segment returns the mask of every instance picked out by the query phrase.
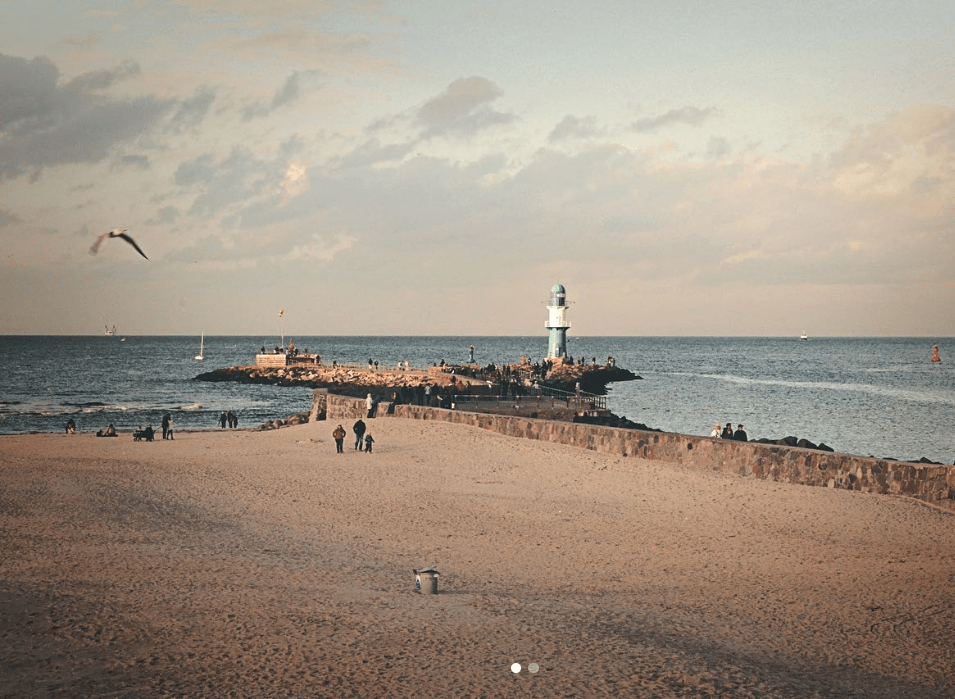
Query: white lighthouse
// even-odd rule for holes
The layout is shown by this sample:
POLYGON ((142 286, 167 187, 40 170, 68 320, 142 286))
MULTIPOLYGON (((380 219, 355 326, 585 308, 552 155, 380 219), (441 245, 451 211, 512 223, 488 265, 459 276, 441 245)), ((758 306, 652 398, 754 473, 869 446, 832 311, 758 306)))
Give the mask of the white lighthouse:
POLYGON ((565 288, 560 284, 555 284, 551 289, 550 301, 548 306, 549 316, 545 326, 549 331, 548 358, 567 357, 566 332, 570 325, 565 316, 568 308, 565 288))

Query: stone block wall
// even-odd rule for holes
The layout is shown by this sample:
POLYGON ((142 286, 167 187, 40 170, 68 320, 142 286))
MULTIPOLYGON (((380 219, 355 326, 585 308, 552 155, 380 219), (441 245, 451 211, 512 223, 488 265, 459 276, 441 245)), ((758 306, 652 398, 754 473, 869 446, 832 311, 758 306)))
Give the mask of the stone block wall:
POLYGON ((286 354, 276 354, 256 354, 256 367, 285 367, 288 362, 286 354))
MULTIPOLYGON (((688 468, 789 483, 837 488, 872 493, 910 496, 955 513, 955 466, 903 462, 752 442, 738 442, 707 437, 617 428, 512 416, 468 412, 411 405, 394 406, 393 416, 421 420, 436 420, 474 426, 510 436, 564 444, 607 454, 645 458, 680 464, 688 468)), ((364 400, 328 393, 326 407, 328 420, 342 421, 366 416, 364 400)), ((387 403, 381 403, 378 409, 378 418, 390 417, 387 403)))

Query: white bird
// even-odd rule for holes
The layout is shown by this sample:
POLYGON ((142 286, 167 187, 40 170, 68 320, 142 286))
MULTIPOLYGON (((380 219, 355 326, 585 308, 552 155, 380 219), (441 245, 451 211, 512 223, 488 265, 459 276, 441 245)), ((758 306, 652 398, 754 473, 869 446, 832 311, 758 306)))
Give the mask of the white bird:
POLYGON ((95 255, 104 241, 108 238, 120 238, 124 240, 134 247, 138 253, 148 260, 148 258, 133 239, 124 232, 128 229, 115 229, 100 235, 90 249, 90 254, 95 255))

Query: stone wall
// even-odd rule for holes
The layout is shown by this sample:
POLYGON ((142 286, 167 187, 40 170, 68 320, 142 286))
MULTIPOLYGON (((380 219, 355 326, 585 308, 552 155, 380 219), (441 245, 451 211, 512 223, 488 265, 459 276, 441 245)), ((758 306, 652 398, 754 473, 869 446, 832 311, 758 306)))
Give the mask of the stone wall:
POLYGON ((287 357, 284 353, 280 354, 273 353, 271 354, 257 354, 255 367, 284 367, 288 364, 287 357))
MULTIPOLYGON (((955 467, 869 458, 815 450, 650 431, 644 431, 520 417, 459 411, 410 405, 394 406, 394 417, 424 420, 436 420, 474 426, 510 436, 564 444, 588 449, 601 453, 638 457, 680 464, 688 468, 807 485, 813 485, 872 493, 911 496, 955 513, 955 467)), ((354 420, 365 415, 365 404, 363 400, 332 394, 327 394, 327 419, 337 421, 354 420)), ((387 403, 381 403, 376 417, 389 417, 387 403)))

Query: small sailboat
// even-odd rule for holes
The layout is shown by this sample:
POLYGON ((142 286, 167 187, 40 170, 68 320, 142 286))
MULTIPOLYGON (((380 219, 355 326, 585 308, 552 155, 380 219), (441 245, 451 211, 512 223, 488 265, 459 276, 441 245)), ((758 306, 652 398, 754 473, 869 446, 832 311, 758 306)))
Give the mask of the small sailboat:
POLYGON ((800 339, 802 341, 808 340, 808 336, 804 331, 800 336, 799 340, 800 339))
POLYGON ((204 334, 201 335, 199 353, 195 357, 196 360, 204 360, 204 334))

